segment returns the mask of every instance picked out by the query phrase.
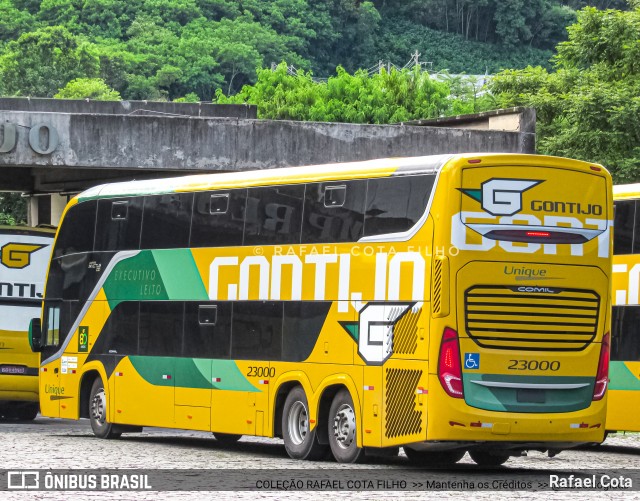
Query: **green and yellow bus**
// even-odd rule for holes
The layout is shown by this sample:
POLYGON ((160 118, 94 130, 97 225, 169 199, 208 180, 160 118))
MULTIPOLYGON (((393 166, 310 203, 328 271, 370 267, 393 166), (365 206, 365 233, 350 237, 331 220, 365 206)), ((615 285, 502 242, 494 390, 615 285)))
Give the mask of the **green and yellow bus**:
POLYGON ((231 442, 244 435, 281 437, 291 458, 316 459, 330 451, 338 462, 360 461, 366 448, 392 450, 402 446, 411 462, 453 464, 468 451, 477 464, 496 465, 528 449, 554 452, 604 438, 609 339, 612 198, 610 176, 602 166, 561 158, 510 154, 461 154, 403 158, 112 184, 86 190, 68 203, 56 239, 47 283, 42 319, 32 324, 32 342, 42 353, 40 388, 42 415, 69 419, 89 418, 95 435, 106 438, 152 426, 211 431, 219 441, 231 442))
POLYGON ((640 287, 640 231, 636 231, 640 224, 640 210, 636 209, 640 195, 640 184, 614 186, 615 221, 614 228, 614 249, 612 282, 613 288, 612 341, 611 351, 610 388, 606 425, 607 431, 640 431, 640 417, 629 409, 640 409, 640 303, 639 299, 640 287))
POLYGON ((54 229, 34 228, 19 226, 0 226, 0 416, 6 419, 14 419, 33 420, 37 415, 39 406, 38 401, 38 388, 39 356, 31 350, 28 337, 29 321, 40 313, 46 275, 55 233, 54 229))

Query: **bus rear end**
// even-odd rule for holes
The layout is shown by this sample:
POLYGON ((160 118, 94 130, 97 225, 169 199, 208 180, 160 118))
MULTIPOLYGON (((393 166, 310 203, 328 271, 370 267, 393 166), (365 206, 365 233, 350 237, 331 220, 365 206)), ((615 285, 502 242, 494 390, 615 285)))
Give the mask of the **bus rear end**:
POLYGON ((436 226, 435 247, 449 249, 445 256, 434 256, 433 303, 443 305, 432 311, 427 439, 468 449, 475 459, 514 455, 528 449, 556 451, 586 443, 603 441, 608 373, 611 245, 609 221, 612 217, 611 180, 605 168, 571 160, 538 156, 491 155, 476 158, 469 156, 454 160, 442 170, 432 208, 432 216, 451 223, 436 226))
POLYGON ((40 314, 44 281, 54 234, 53 230, 19 227, 0 227, 0 415, 5 418, 34 419, 38 412, 38 385, 39 355, 31 350, 27 333, 30 320, 40 314))

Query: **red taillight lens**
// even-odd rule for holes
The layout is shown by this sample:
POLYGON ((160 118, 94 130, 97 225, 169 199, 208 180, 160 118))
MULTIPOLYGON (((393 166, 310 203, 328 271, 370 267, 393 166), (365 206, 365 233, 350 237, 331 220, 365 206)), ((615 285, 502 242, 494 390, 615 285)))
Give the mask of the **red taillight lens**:
POLYGON ((464 394, 463 390, 461 361, 459 348, 458 335, 456 331, 449 328, 445 328, 442 339, 438 364, 438 376, 443 388, 448 395, 455 398, 463 398, 464 394))
POLYGON ((603 338, 601 346, 601 349, 598 367, 592 400, 596 401, 600 400, 604 397, 608 385, 609 377, 610 340, 610 335, 608 332, 603 338))

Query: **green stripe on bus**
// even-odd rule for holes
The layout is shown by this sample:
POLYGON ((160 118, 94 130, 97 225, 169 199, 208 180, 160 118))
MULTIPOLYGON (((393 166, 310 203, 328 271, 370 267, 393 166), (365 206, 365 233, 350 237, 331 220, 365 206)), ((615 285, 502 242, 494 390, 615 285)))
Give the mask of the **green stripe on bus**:
POLYGON ((620 361, 612 361, 610 364, 610 369, 609 373, 610 379, 609 390, 631 390, 640 391, 640 379, 634 375, 624 362, 620 361))
POLYGON ((166 292, 170 300, 208 300, 208 295, 190 249, 171 249, 169 250, 153 250, 152 254, 166 289, 166 292))
POLYGON ((257 392, 261 391, 250 383, 233 360, 221 360, 182 358, 143 356, 130 356, 129 359, 133 367, 146 382, 155 386, 174 386, 178 388, 191 388, 234 391, 257 392), (220 381, 214 383, 212 377, 220 381), (171 374, 171 378, 165 377, 171 374))
POLYGON ((143 251, 130 258, 125 259, 117 263, 104 283, 103 288, 112 311, 121 301, 134 300, 165 300, 169 299, 162 277, 151 252, 143 251))

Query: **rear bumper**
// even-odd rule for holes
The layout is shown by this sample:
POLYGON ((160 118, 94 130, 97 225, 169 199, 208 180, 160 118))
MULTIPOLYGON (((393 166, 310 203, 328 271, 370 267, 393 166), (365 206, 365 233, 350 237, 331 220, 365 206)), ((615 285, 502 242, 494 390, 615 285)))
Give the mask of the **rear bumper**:
POLYGON ((592 402, 588 408, 579 411, 552 413, 524 413, 489 411, 471 407, 462 399, 451 398, 444 393, 436 376, 430 375, 429 396, 430 400, 427 427, 427 441, 451 441, 473 443, 483 442, 485 447, 487 442, 494 443, 496 447, 514 448, 523 448, 523 444, 535 444, 534 449, 564 449, 586 443, 601 443, 604 438, 606 410, 606 398, 600 401, 592 402))
POLYGON ((2 375, 0 378, 0 401, 19 401, 38 402, 38 376, 12 375, 2 375))

